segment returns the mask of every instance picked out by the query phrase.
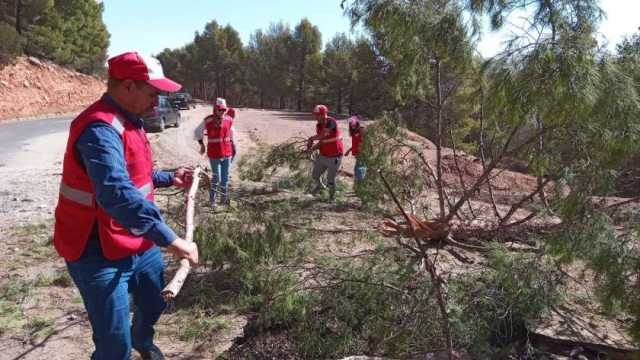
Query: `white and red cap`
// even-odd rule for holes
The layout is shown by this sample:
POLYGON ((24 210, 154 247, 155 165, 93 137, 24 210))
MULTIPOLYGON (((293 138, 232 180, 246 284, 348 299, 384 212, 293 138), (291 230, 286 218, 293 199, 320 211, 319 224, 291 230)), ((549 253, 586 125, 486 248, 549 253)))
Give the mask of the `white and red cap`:
POLYGON ((216 98, 214 105, 215 108, 221 110, 226 110, 227 108, 226 100, 223 98, 219 98, 216 98))
POLYGON ((354 128, 356 128, 358 126, 359 120, 358 116, 351 116, 348 121, 349 127, 354 128))
POLYGON ((317 105, 314 107, 313 114, 319 114, 326 115, 328 112, 328 107, 325 105, 317 105))
POLYGON ((136 52, 128 52, 113 57, 108 60, 108 69, 109 77, 118 80, 133 80, 144 81, 153 87, 161 91, 174 92, 180 89, 182 85, 164 76, 162 66, 159 60, 149 56, 141 55, 136 52))

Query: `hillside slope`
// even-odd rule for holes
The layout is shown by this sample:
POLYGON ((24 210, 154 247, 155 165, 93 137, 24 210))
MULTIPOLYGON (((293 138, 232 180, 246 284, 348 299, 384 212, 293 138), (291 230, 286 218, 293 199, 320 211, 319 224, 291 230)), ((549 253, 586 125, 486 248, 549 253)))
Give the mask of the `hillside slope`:
POLYGON ((10 119, 57 114, 79 111, 85 106, 96 100, 105 89, 105 82, 101 79, 72 71, 47 61, 41 60, 31 57, 20 57, 15 63, 0 69, 0 121, 10 119))

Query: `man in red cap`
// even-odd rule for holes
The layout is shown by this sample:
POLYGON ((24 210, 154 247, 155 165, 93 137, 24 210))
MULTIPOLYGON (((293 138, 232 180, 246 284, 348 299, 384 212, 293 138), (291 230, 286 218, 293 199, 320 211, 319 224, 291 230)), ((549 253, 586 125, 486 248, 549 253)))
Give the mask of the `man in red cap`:
POLYGON ((316 105, 313 111, 313 115, 317 121, 316 126, 316 135, 307 139, 307 150, 311 152, 318 149, 320 154, 315 160, 312 172, 312 177, 316 184, 310 193, 315 194, 321 190, 323 186, 320 180, 323 173, 327 171, 327 184, 329 188, 329 201, 335 201, 336 181, 337 172, 340 168, 342 162, 344 150, 341 134, 336 121, 333 117, 328 116, 328 108, 324 105, 316 105), (318 142, 313 145, 314 141, 318 142))
POLYGON ((191 172, 183 168, 170 172, 154 170, 151 148, 142 126, 140 115, 155 105, 160 91, 177 91, 182 86, 164 76, 159 60, 130 52, 113 57, 108 61, 109 75, 106 94, 76 117, 71 124, 65 155, 58 203, 55 214, 54 244, 57 251, 65 260, 68 270, 82 297, 92 327, 95 349, 92 360, 129 359, 134 347, 144 359, 164 359, 161 351, 153 344, 154 326, 166 305, 160 293, 164 286, 162 257, 158 246, 165 248, 179 258, 185 258, 195 265, 198 261, 198 250, 196 245, 178 237, 165 222, 153 201, 155 188, 171 186, 186 187, 191 183, 191 172), (135 303, 133 321, 130 321, 129 292, 133 296, 135 303))
POLYGON ((217 98, 214 103, 213 114, 207 116, 196 130, 196 139, 200 145, 200 153, 208 155, 212 171, 212 178, 210 192, 210 205, 212 209, 216 209, 216 202, 217 194, 221 193, 221 203, 224 205, 229 205, 228 183, 230 163, 234 154, 233 131, 233 119, 226 114, 228 109, 225 98, 217 98), (203 139, 203 132, 206 131, 207 137, 207 143, 206 148, 203 139))

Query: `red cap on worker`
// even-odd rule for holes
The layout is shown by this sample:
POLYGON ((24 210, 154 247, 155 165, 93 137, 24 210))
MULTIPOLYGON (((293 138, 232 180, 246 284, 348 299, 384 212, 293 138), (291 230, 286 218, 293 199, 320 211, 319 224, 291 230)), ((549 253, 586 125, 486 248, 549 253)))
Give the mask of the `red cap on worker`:
POLYGON ((316 105, 313 111, 313 114, 326 114, 328 113, 328 109, 326 105, 316 105))
POLYGON ((115 56, 108 60, 108 69, 109 77, 118 80, 133 80, 144 81, 153 87, 161 91, 174 92, 180 89, 182 85, 170 79, 165 77, 163 71, 161 63, 155 58, 149 56, 141 55, 136 52, 128 52, 115 56))
POLYGON ((227 108, 226 100, 223 98, 219 98, 221 97, 217 98, 216 99, 214 105, 215 108, 218 109, 222 110, 226 110, 227 108))

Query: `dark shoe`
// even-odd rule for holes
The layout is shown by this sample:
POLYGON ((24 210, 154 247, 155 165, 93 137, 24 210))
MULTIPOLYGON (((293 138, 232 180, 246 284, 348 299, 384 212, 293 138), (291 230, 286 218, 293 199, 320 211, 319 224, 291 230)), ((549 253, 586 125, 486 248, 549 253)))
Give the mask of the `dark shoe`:
POLYGON ((335 187, 331 187, 330 189, 329 187, 329 202, 331 203, 335 203, 335 195, 336 191, 335 187))
POLYGON ((137 350, 141 356, 142 360, 165 360, 165 358, 163 354, 159 348, 155 345, 151 345, 153 346, 149 349, 143 351, 137 350))
POLYGON ((322 186, 321 185, 317 185, 311 189, 308 193, 313 196, 315 196, 322 190, 322 186))

